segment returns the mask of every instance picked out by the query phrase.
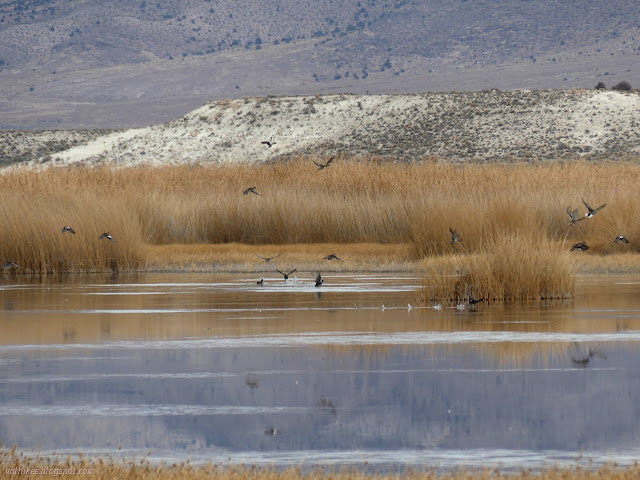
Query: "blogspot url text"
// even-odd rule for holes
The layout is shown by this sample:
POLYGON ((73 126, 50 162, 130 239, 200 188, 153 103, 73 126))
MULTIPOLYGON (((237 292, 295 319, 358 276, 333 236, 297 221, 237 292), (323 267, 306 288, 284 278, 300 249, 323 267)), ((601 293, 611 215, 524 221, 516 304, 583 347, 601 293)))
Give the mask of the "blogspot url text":
POLYGON ((54 476, 77 475, 90 475, 95 474, 95 469, 85 468, 87 469, 77 468, 67 468, 45 467, 34 468, 24 467, 16 467, 12 468, 6 468, 6 475, 47 475, 54 476))

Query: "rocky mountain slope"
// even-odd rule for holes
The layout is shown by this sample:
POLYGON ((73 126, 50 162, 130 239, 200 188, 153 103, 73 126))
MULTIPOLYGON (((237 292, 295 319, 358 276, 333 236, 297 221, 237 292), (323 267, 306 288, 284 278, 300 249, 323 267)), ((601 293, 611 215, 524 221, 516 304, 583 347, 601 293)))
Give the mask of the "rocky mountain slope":
MULTIPOLYGON (((63 151, 41 155, 26 164, 33 165, 95 164, 132 165, 200 164, 234 162, 266 162, 298 155, 313 155, 323 159, 333 155, 377 156, 388 159, 415 160, 436 158, 453 162, 557 159, 582 157, 620 160, 640 155, 640 91, 579 90, 553 90, 489 91, 465 93, 370 95, 268 96, 211 102, 173 121, 164 124, 115 132, 95 137, 89 136, 80 144, 63 151), (260 142, 272 139, 276 144, 270 147, 260 142)), ((35 140, 32 151, 42 154, 35 140)), ((25 141, 25 132, 18 132, 25 141)))
POLYGON ((592 87, 601 79, 609 86, 622 79, 640 85, 640 32, 637 25, 640 7, 636 2, 577 0, 559 2, 495 0, 276 0, 269 2, 218 0, 117 1, 107 0, 48 0, 0 1, 0 128, 106 128, 147 125, 169 120, 213 99, 275 94, 354 93, 376 93, 529 88, 563 88, 592 87))

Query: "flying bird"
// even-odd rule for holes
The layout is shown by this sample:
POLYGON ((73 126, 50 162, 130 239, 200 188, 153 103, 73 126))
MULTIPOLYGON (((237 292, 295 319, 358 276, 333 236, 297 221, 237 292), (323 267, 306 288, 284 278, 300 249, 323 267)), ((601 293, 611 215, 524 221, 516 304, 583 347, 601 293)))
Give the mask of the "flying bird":
POLYGON ((315 287, 320 287, 324 282, 325 281, 321 278, 321 274, 319 273, 317 273, 315 277, 315 287))
POLYGON ((272 260, 280 256, 282 254, 275 255, 277 256, 269 257, 263 257, 259 255, 256 254, 257 257, 262 259, 267 263, 268 263, 272 260))
POLYGON ((275 270, 282 275, 283 275, 285 281, 286 280, 287 280, 291 274, 297 271, 297 269, 295 269, 287 273, 281 271, 277 269, 275 270))
POLYGON ((246 194, 252 193, 256 195, 260 195, 256 190, 257 187, 253 186, 255 187, 250 187, 246 189, 243 191, 243 195, 248 195, 246 194))
POLYGON ((323 164, 319 163, 314 160, 313 163, 318 166, 318 170, 321 170, 327 168, 335 158, 335 155, 323 164))
POLYGON ((270 427, 264 431, 264 433, 266 436, 275 437, 279 434, 279 430, 278 429, 273 427, 270 427))
POLYGON ((597 212, 607 206, 604 204, 599 207, 595 209, 591 208, 583 199, 582 201, 588 211, 585 215, 585 218, 590 218, 594 216, 597 212))
POLYGON ((323 257, 323 259, 328 260, 332 260, 334 259, 344 263, 338 256, 334 254, 330 254, 325 257, 323 257))
POLYGON ((616 244, 620 242, 627 243, 629 243, 629 240, 625 237, 623 235, 619 235, 613 240, 616 244))
POLYGON ((116 243, 116 241, 114 240, 109 232, 106 232, 102 234, 97 238, 100 240, 104 238, 105 238, 111 241, 111 242, 116 243))
POLYGON ((576 250, 580 250, 584 251, 589 249, 589 248, 585 242, 580 242, 575 244, 571 247, 570 252, 576 250))
POLYGON ((68 232, 72 234, 76 234, 76 233, 71 226, 63 226, 61 233, 65 233, 68 232))
POLYGON ((2 265, 2 268, 5 270, 10 270, 16 268, 20 268, 20 265, 17 263, 11 260, 9 260, 2 265))
POLYGON ((566 210, 569 216, 570 220, 570 221, 569 225, 573 225, 575 223, 579 221, 584 220, 584 218, 580 217, 579 217, 577 207, 576 209, 572 211, 568 206, 566 210))
POLYGON ((274 141, 272 136, 271 139, 267 141, 261 141, 261 145, 262 144, 269 146, 267 147, 270 148, 277 143, 274 141))
POLYGON ((458 232, 450 227, 451 240, 450 243, 452 246, 456 243, 460 241, 459 235, 458 232))

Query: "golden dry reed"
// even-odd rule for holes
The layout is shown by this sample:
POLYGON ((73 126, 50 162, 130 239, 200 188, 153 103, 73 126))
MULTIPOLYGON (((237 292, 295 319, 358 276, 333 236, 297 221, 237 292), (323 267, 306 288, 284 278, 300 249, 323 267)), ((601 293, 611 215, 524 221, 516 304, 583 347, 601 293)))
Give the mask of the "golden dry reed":
POLYGON ((283 162, 259 165, 196 166, 124 168, 51 168, 40 171, 17 169, 4 171, 0 178, 0 263, 11 259, 21 265, 20 272, 86 271, 139 268, 147 263, 147 245, 239 242, 252 245, 276 245, 322 243, 399 243, 408 245, 411 260, 445 254, 479 253, 501 235, 517 234, 519 238, 545 238, 567 251, 573 243, 585 241, 591 249, 572 256, 638 252, 640 233, 640 198, 636 192, 640 179, 640 164, 634 162, 616 163, 591 163, 579 161, 569 163, 454 165, 434 162, 396 163, 338 157, 327 169, 318 170, 309 157, 283 162), (566 207, 587 212, 580 200, 584 199, 594 208, 606 202, 608 206, 592 217, 570 227, 566 207), (461 242, 450 245, 449 227, 459 231, 461 242), (118 242, 97 241, 97 236, 108 230, 118 242), (74 236, 59 233, 63 225, 71 225, 78 233, 74 236), (618 234, 631 239, 629 244, 613 243, 618 234), (242 193, 246 188, 255 186, 260 195, 242 193))
POLYGON ((572 296, 574 287, 574 273, 569 253, 558 244, 542 236, 535 237, 529 234, 503 232, 492 238, 476 253, 432 258, 424 261, 423 299, 424 303, 443 301, 458 304, 472 299, 503 303, 520 303, 540 300, 568 298, 572 296))
POLYGON ((270 467, 206 465, 195 465, 190 463, 152 464, 147 459, 133 460, 116 460, 110 457, 103 459, 92 459, 84 457, 46 458, 19 453, 15 448, 0 450, 0 480, 20 478, 56 479, 71 476, 80 476, 98 480, 124 478, 132 480, 202 480, 206 479, 229 480, 310 480, 314 479, 349 480, 489 480, 497 479, 518 480, 635 480, 640 477, 640 466, 636 465, 626 467, 606 466, 596 469, 587 469, 580 467, 562 469, 558 468, 543 470, 537 473, 526 471, 519 473, 501 473, 496 469, 486 469, 479 471, 466 471, 462 469, 444 473, 406 470, 400 473, 370 473, 354 468, 332 469, 321 468, 308 470, 295 467, 278 470, 270 467))

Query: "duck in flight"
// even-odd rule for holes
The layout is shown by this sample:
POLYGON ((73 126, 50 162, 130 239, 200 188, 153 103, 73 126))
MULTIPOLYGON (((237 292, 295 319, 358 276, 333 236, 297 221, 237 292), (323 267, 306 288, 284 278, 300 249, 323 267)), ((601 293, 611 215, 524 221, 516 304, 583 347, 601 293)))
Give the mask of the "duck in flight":
POLYGON ((335 158, 335 156, 334 154, 325 164, 319 163, 314 160, 313 163, 318 166, 318 170, 321 170, 327 168, 335 158))
POLYGON ((323 257, 323 259, 328 260, 332 260, 334 259, 344 263, 336 254, 330 254, 325 257, 323 257))
POLYGON ((289 276, 290 275, 298 270, 297 269, 297 268, 287 273, 281 271, 277 269, 275 270, 282 275, 283 275, 284 279, 284 280, 288 280, 289 276))
POLYGON ((20 265, 14 261, 10 260, 1 265, 4 270, 20 269, 20 265))
POLYGON ((580 242, 575 244, 570 248, 570 252, 576 250, 580 250, 585 251, 589 249, 588 245, 584 242, 580 242))
POLYGON ((625 237, 623 235, 619 235, 613 240, 616 244, 620 242, 625 243, 629 243, 629 240, 625 237))
POLYGON ((459 235, 458 232, 450 227, 451 240, 450 243, 452 246, 456 243, 460 241, 459 235))
POLYGON ((102 234, 97 238, 100 240, 105 238, 109 240, 114 243, 116 243, 116 242, 112 237, 112 235, 108 232, 106 232, 102 234))
POLYGON ((248 195, 246 194, 252 193, 256 195, 261 195, 256 191, 257 187, 253 186, 255 187, 250 187, 246 189, 243 191, 243 195, 248 195))
POLYGON ((262 259, 267 263, 268 263, 272 260, 281 256, 281 254, 275 255, 277 256, 269 257, 263 257, 259 255, 256 254, 257 257, 262 259))
POLYGON ((570 220, 570 221, 569 225, 573 225, 575 223, 584 219, 583 217, 579 217, 577 207, 576 209, 572 211, 568 206, 566 210, 569 216, 570 220))
POLYGON ((267 141, 261 141, 261 144, 267 145, 268 148, 270 148, 277 143, 274 141, 272 136, 271 139, 267 141))
POLYGON ((321 278, 321 274, 319 273, 317 273, 315 277, 315 287, 320 287, 324 282, 325 281, 321 278))
POLYGON ((583 199, 582 201, 588 211, 585 215, 585 218, 590 218, 594 216, 597 212, 607 206, 604 204, 599 207, 595 209, 591 208, 583 199))
POLYGON ((65 233, 68 232, 72 234, 76 234, 76 233, 71 226, 63 226, 61 233, 65 233))

